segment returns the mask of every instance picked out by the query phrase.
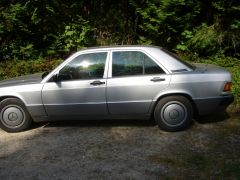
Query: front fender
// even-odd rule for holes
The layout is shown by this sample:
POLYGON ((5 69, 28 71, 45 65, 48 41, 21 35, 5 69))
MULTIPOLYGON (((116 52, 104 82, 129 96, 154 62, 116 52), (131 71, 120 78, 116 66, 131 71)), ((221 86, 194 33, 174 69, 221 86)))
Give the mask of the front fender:
POLYGON ((31 84, 29 85, 25 85, 8 87, 4 87, 0 88, 0 100, 2 100, 6 98, 17 98, 21 100, 24 103, 30 114, 33 119, 36 117, 42 116, 46 116, 46 113, 43 104, 42 105, 41 91, 43 84, 31 84))

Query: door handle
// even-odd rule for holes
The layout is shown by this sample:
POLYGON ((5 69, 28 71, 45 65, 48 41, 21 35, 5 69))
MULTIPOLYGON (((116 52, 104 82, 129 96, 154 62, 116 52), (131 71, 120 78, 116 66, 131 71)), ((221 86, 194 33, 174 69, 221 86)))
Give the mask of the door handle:
POLYGON ((105 82, 99 81, 94 81, 90 83, 91 85, 95 86, 105 84, 105 82))
POLYGON ((157 82, 161 81, 165 81, 165 78, 155 77, 149 81, 157 82))

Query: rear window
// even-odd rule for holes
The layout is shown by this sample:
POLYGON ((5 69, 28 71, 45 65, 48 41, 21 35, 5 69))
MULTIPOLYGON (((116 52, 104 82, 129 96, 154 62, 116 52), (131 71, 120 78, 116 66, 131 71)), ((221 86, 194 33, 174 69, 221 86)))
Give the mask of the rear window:
POLYGON ((189 68, 193 70, 196 68, 195 66, 189 63, 187 63, 187 62, 182 60, 173 53, 168 51, 165 49, 161 48, 161 50, 170 56, 176 59, 189 68))

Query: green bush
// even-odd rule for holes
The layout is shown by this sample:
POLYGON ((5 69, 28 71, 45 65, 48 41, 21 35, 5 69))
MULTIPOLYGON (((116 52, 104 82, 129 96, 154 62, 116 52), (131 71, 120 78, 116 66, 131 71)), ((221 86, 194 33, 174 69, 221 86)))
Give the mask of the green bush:
POLYGON ((19 60, 7 61, 0 63, 0 78, 1 80, 14 77, 41 72, 49 71, 53 69, 59 64, 63 61, 58 59, 54 60, 45 60, 41 59, 39 60, 35 60, 27 61, 19 60))
POLYGON ((90 45, 93 40, 93 35, 94 29, 90 26, 88 21, 85 21, 82 17, 78 16, 78 21, 74 23, 70 23, 64 27, 64 32, 58 34, 53 37, 55 37, 55 41, 53 43, 49 48, 47 52, 48 56, 63 54, 63 55, 69 53, 76 51, 86 46, 86 45, 90 45))

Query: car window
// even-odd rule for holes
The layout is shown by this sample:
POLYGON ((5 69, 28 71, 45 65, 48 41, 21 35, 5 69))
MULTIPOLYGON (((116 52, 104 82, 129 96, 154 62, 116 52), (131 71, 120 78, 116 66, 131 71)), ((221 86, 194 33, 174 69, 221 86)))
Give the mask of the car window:
POLYGON ((159 65, 154 62, 154 61, 144 54, 144 64, 145 74, 163 74, 165 73, 159 65))
POLYGON ((165 49, 161 48, 162 51, 168 55, 174 58, 186 66, 190 69, 194 70, 195 69, 197 68, 192 64, 188 63, 187 62, 182 60, 177 56, 171 52, 170 52, 165 49))
POLYGON ((65 80, 69 80, 88 79, 99 78, 103 78, 105 63, 107 55, 107 52, 102 52, 98 53, 92 53, 80 55, 64 66, 59 72, 59 77, 64 77, 61 79, 65 80))
POLYGON ((113 52, 112 59, 112 75, 113 77, 122 76, 151 74, 161 74, 165 73, 153 60, 143 53, 138 51, 120 51, 116 52, 113 52))
POLYGON ((143 61, 142 54, 141 54, 138 52, 131 51, 128 51, 124 52, 113 52, 113 57, 112 55, 113 63, 112 72, 113 76, 119 76, 134 75, 138 75, 143 74, 143 61))

